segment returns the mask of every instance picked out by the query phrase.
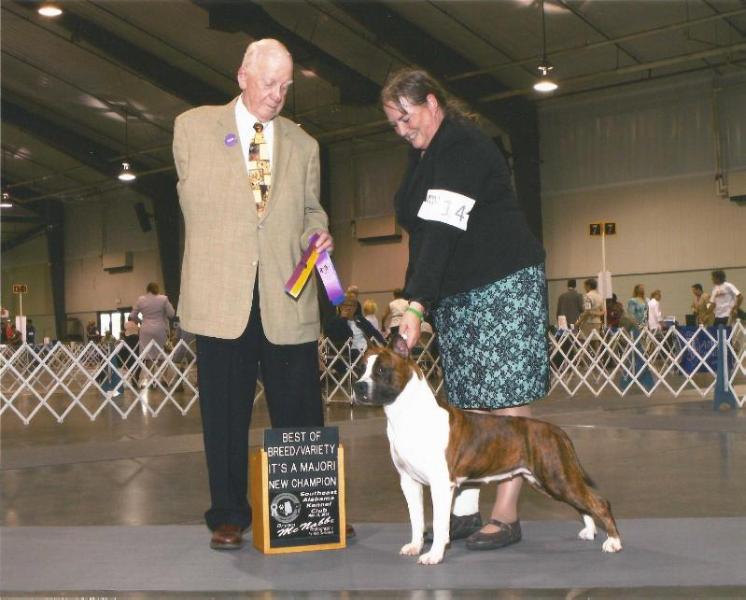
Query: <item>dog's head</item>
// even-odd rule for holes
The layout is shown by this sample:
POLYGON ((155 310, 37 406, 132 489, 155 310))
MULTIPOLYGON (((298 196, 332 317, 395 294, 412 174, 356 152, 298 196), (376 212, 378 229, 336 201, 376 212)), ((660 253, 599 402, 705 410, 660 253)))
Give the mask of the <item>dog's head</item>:
POLYGON ((416 367, 409 357, 409 350, 405 339, 397 334, 393 336, 387 348, 372 349, 364 357, 366 369, 363 375, 353 386, 353 401, 357 403, 384 406, 393 403, 400 394, 411 378, 416 367))

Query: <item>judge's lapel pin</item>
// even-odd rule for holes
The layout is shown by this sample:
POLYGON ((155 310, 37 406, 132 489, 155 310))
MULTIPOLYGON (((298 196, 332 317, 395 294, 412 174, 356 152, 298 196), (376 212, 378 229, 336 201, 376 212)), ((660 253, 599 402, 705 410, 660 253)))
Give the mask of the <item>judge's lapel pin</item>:
POLYGON ((238 139, 235 133, 229 133, 225 136, 224 140, 224 144, 229 147, 233 146, 237 143, 238 139))

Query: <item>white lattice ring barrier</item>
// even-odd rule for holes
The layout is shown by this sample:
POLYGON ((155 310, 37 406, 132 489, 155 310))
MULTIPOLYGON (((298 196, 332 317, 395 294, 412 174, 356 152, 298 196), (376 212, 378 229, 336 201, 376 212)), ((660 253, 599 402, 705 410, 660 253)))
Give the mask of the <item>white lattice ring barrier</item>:
MULTIPOLYGON (((27 424, 43 410, 62 423, 73 410, 80 410, 93 420, 107 408, 125 419, 136 409, 157 417, 165 407, 173 407, 183 415, 188 413, 198 400, 197 371, 194 347, 181 340, 172 348, 164 349, 152 341, 139 356, 123 342, 108 344, 58 344, 43 346, 0 346, 0 416, 14 415, 27 424)), ((665 390, 676 397, 686 390, 693 390, 703 397, 713 393, 717 375, 718 348, 715 331, 701 328, 693 332, 671 328, 662 334, 645 330, 636 335, 624 330, 595 331, 587 337, 568 331, 548 335, 551 374, 550 391, 561 390, 569 396, 588 391, 597 396, 605 390, 621 395, 640 392, 649 396, 657 390, 665 390)), ((338 348, 327 337, 319 341, 320 382, 325 401, 351 403, 353 385, 362 372, 361 355, 352 348, 350 340, 338 348)), ((727 365, 725 382, 741 408, 746 400, 746 328, 740 323, 729 330, 726 340, 727 365)), ((413 354, 435 394, 442 390, 443 382, 437 338, 434 334, 414 348, 413 354)), ((265 393, 259 380, 255 400, 265 393)))

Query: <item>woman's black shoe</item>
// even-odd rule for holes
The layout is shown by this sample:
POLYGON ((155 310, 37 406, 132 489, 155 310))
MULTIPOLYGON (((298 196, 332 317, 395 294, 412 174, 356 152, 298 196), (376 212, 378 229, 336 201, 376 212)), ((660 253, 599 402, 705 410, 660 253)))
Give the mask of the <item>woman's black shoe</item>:
POLYGON ((501 548, 521 541, 522 535, 519 521, 508 524, 495 519, 490 519, 489 523, 501 528, 493 533, 486 533, 478 531, 469 536, 466 542, 467 549, 472 550, 489 550, 501 548))

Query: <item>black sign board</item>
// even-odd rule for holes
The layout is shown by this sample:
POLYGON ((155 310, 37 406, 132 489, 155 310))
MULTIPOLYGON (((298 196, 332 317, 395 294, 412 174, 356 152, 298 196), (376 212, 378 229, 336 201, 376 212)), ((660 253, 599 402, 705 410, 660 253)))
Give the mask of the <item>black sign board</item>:
POLYGON ((343 484, 340 480, 339 440, 338 427, 322 427, 318 428, 277 428, 265 430, 264 449, 267 459, 267 500, 269 508, 268 540, 270 548, 332 544, 340 543, 340 488, 343 484))

